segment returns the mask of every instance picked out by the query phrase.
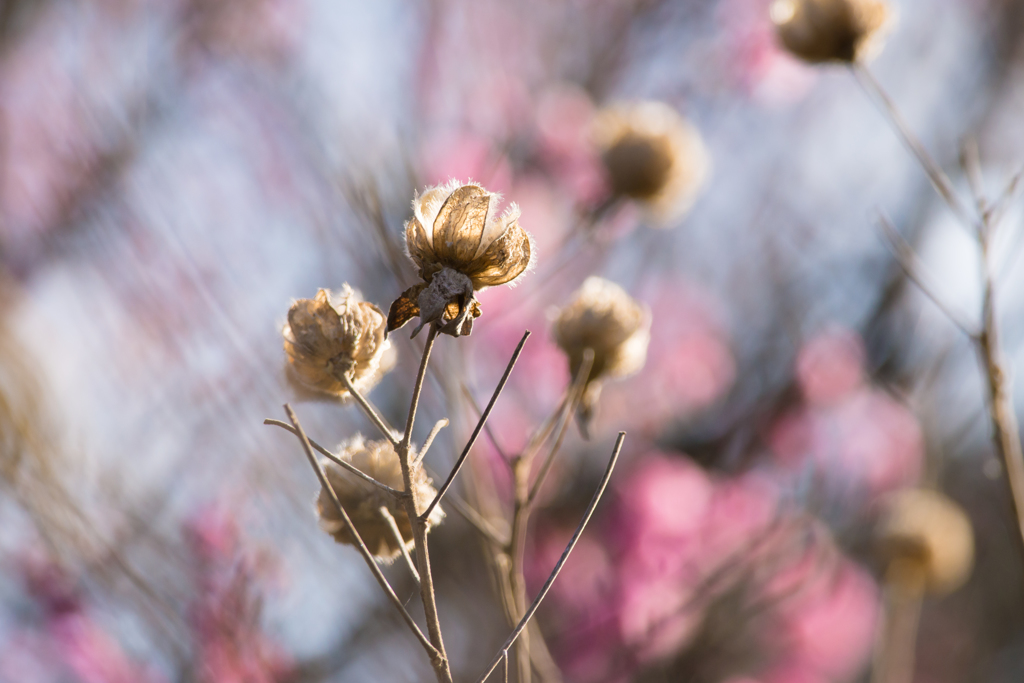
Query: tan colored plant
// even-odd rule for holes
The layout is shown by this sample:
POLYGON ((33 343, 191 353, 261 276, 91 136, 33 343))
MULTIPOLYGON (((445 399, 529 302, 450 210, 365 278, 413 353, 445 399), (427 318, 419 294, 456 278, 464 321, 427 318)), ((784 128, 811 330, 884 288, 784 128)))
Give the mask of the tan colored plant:
POLYGON ((376 383, 379 376, 381 356, 389 346, 386 336, 386 320, 383 313, 377 306, 361 300, 360 296, 346 284, 339 293, 334 294, 321 288, 314 299, 302 299, 293 303, 288 313, 288 321, 282 330, 290 377, 305 387, 331 395, 342 396, 350 394, 345 382, 346 376, 359 390, 366 390, 376 383))
POLYGON ((520 209, 513 203, 501 215, 494 215, 501 195, 489 192, 479 185, 454 181, 447 184, 430 188, 413 200, 413 216, 405 225, 406 249, 423 281, 407 290, 392 304, 388 318, 388 331, 400 328, 413 317, 420 317, 420 323, 413 333, 414 337, 424 325, 437 322, 439 332, 455 336, 471 334, 473 320, 481 314, 474 293, 492 286, 513 283, 530 267, 534 253, 532 238, 519 224, 520 209))
POLYGON ((849 63, 870 59, 881 49, 885 36, 894 22, 894 14, 886 0, 776 0, 771 6, 770 15, 776 26, 778 37, 785 48, 800 59, 814 63, 835 61, 849 63))

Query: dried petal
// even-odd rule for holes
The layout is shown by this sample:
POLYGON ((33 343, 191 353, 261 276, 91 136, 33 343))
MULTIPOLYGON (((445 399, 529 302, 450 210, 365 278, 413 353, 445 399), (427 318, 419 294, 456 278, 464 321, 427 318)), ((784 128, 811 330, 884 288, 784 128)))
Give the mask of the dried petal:
POLYGON ((491 194, 479 186, 473 185, 465 185, 454 191, 441 207, 433 225, 433 239, 434 251, 441 264, 463 271, 473 260, 483 236, 491 201, 491 194))
POLYGON ((423 282, 406 289, 392 304, 389 310, 387 325, 387 333, 393 331, 402 327, 411 319, 420 315, 420 309, 417 301, 420 294, 427 285, 423 282))

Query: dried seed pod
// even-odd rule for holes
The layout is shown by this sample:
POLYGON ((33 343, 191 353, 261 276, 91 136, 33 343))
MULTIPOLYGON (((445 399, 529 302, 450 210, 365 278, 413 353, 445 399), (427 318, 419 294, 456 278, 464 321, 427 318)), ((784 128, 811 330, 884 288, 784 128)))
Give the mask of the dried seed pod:
POLYGON ((775 24, 779 38, 785 48, 799 58, 812 63, 835 61, 848 63, 870 59, 879 51, 894 17, 887 0, 775 0, 770 9, 770 16, 775 24))
POLYGON ((920 489, 909 489, 895 493, 884 501, 877 535, 880 553, 890 566, 889 576, 911 592, 919 588, 935 594, 944 594, 954 591, 964 583, 969 576, 973 565, 974 545, 972 528, 968 517, 959 505, 941 493, 920 489))
POLYGON ((594 355, 589 375, 586 381, 579 414, 584 430, 592 416, 604 379, 628 376, 640 370, 646 359, 651 318, 649 309, 635 300, 616 284, 599 277, 589 277, 575 294, 571 302, 557 313, 553 326, 555 341, 568 357, 570 372, 574 379, 579 372, 587 349, 591 349, 594 355))
POLYGON ((659 219, 666 220, 683 215, 692 205, 708 173, 708 155, 699 133, 672 108, 662 102, 645 101, 615 105, 604 109, 595 116, 593 131, 594 139, 601 154, 613 194, 643 202, 659 219))
MULTIPOLYGON (((400 553, 400 548, 380 508, 385 507, 394 519, 407 546, 412 543, 413 536, 410 521, 403 508, 391 494, 347 471, 335 463, 324 460, 323 464, 328 480, 363 541, 374 556, 387 562, 394 560, 400 553)), ((398 491, 404 490, 404 485, 399 458, 392 444, 387 441, 366 441, 360 434, 340 446, 339 457, 376 480, 398 491)), ((328 492, 322 488, 317 498, 316 504, 321 528, 333 536, 338 543, 354 545, 354 541, 328 492)), ((419 510, 425 508, 437 493, 420 464, 414 464, 411 472, 413 493, 419 510)), ((445 515, 440 505, 436 505, 427 522, 428 530, 442 521, 445 515)))
POLYGON ((386 338, 386 320, 383 313, 377 306, 364 301, 346 283, 340 292, 334 294, 321 288, 314 299, 304 299, 294 302, 288 313, 288 321, 283 328, 284 348, 288 358, 290 377, 305 387, 336 396, 344 396, 349 394, 341 378, 347 373, 355 387, 361 391, 375 384, 379 376, 381 357, 390 344, 386 338))
POLYGON ((453 336, 467 335, 471 332, 473 319, 481 314, 474 296, 476 292, 491 286, 514 283, 531 265, 534 252, 531 236, 518 225, 520 209, 513 203, 500 215, 494 215, 501 196, 488 191, 476 184, 453 181, 447 184, 430 188, 413 200, 413 216, 405 225, 406 248, 423 281, 407 290, 393 303, 388 316, 388 331, 400 328, 413 317, 419 316, 421 321, 413 336, 425 325, 438 321, 440 331, 453 336))

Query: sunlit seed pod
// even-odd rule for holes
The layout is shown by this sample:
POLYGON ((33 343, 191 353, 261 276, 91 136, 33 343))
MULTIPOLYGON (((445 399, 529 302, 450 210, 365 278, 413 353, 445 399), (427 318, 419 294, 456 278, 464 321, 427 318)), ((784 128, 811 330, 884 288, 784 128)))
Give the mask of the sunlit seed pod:
POLYGON ((894 24, 895 16, 886 0, 775 0, 770 9, 770 15, 782 45, 796 57, 812 63, 866 61, 879 53, 890 28, 894 24))
POLYGON ((343 397, 349 394, 342 378, 347 374, 358 391, 363 391, 375 385, 381 372, 381 357, 390 345, 386 337, 386 318, 378 307, 362 300, 358 293, 346 284, 340 292, 332 293, 321 288, 314 299, 302 299, 294 302, 289 310, 287 322, 282 331, 290 378, 307 388, 324 393, 343 397))
POLYGON ((638 201, 652 212, 657 224, 683 215, 690 209, 705 181, 710 164, 706 149, 698 131, 667 104, 653 100, 612 105, 598 112, 593 123, 593 137, 601 156, 611 191, 615 195, 638 201))
POLYGON ((441 332, 455 336, 471 333, 473 319, 481 314, 474 293, 492 286, 514 283, 531 267, 535 252, 531 236, 519 225, 520 209, 513 203, 500 215, 495 213, 501 197, 476 184, 452 181, 447 184, 429 188, 413 200, 413 216, 405 225, 406 249, 423 281, 405 291, 392 305, 388 318, 388 331, 398 329, 413 317, 420 317, 421 321, 414 334, 424 325, 437 322, 441 332))
POLYGON ((599 277, 589 277, 574 295, 571 301, 554 316, 553 333, 556 343, 567 354, 571 376, 575 378, 581 370, 587 349, 593 351, 593 359, 581 403, 580 411, 584 426, 592 414, 604 379, 626 377, 639 371, 645 363, 650 334, 651 315, 648 308, 631 297, 618 285, 599 277))
POLYGON ((890 571, 889 578, 903 584, 920 583, 920 589, 935 594, 946 594, 959 588, 968 578, 972 570, 974 557, 974 536, 969 518, 959 505, 939 492, 921 489, 907 489, 893 494, 883 502, 879 524, 876 533, 879 550, 883 558, 895 572, 890 571))
MULTIPOLYGON (((380 508, 384 507, 396 522, 402 538, 407 546, 411 545, 413 537, 411 524, 403 506, 390 493, 355 475, 331 461, 322 461, 328 480, 342 505, 371 554, 385 562, 393 561, 400 554, 400 546, 380 508)), ((340 447, 339 457, 379 482, 399 491, 404 489, 401 467, 397 453, 390 441, 366 441, 358 434, 340 447)), ((342 544, 355 545, 354 541, 328 492, 323 487, 315 500, 321 528, 342 544)), ((411 474, 413 491, 419 509, 424 509, 437 493, 421 465, 413 464, 411 474)), ((438 504, 432 511, 427 523, 428 530, 442 522, 446 514, 438 504)))

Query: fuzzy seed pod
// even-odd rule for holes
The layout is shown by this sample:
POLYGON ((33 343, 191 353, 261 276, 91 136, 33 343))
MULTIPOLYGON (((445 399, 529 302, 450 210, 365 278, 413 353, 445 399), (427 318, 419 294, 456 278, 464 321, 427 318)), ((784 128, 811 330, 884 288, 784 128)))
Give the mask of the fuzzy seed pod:
POLYGON ((406 248, 423 281, 407 290, 393 303, 388 316, 388 331, 400 328, 413 317, 419 316, 421 321, 413 336, 425 325, 439 320, 439 331, 453 336, 470 335, 473 319, 480 315, 480 308, 474 297, 475 292, 493 286, 514 283, 531 265, 534 252, 532 237, 518 225, 520 209, 513 203, 499 216, 494 215, 501 196, 488 191, 476 184, 452 181, 447 184, 430 188, 413 200, 413 216, 405 225, 406 248))
POLYGON ((590 373, 586 381, 579 413, 581 424, 585 428, 592 416, 604 379, 624 377, 639 371, 644 366, 650 335, 651 318, 649 309, 632 298, 618 285, 599 277, 589 277, 575 294, 573 300, 556 314, 553 326, 553 332, 556 343, 568 356, 570 373, 574 379, 580 370, 587 349, 591 349, 594 355, 590 373))
POLYGON ((893 23, 893 14, 886 0, 775 0, 770 9, 770 16, 776 27, 779 38, 785 48, 799 58, 812 63, 836 61, 849 63, 868 60, 880 50, 886 34, 893 23))
POLYGON ((908 489, 894 494, 884 501, 877 535, 880 551, 891 567, 898 562, 897 580, 909 584, 918 583, 922 589, 934 594, 946 594, 959 588, 969 576, 973 565, 974 543, 970 520, 960 506, 941 493, 920 489, 908 489))
POLYGON ((334 294, 321 288, 314 299, 304 299, 294 302, 288 313, 288 321, 282 330, 290 378, 310 389, 337 396, 349 394, 341 378, 347 373, 356 388, 361 391, 375 384, 379 375, 381 356, 390 345, 386 337, 386 320, 381 309, 365 301, 346 284, 339 293, 334 294))
POLYGON ((708 155, 699 133, 672 108, 661 102, 646 101, 611 106, 599 112, 594 120, 593 137, 601 154, 611 189, 614 194, 639 201, 649 208, 655 216, 663 221, 680 216, 689 210, 706 178, 709 165, 708 155))
MULTIPOLYGON (((328 480, 371 554, 386 562, 393 561, 400 554, 400 549, 386 520, 379 509, 383 506, 392 515, 407 546, 413 541, 412 528, 403 507, 389 493, 343 469, 335 463, 324 460, 323 464, 328 480)), ((341 445, 339 457, 376 480, 398 491, 404 490, 400 461, 391 443, 387 441, 366 441, 360 434, 341 445)), ((354 545, 354 541, 328 492, 322 488, 316 500, 317 511, 322 529, 333 536, 338 543, 354 545)), ((412 477, 414 494, 419 509, 424 509, 438 492, 419 464, 413 466, 412 477)), ((446 515, 438 504, 431 513, 427 524, 428 530, 442 521, 446 515)))

